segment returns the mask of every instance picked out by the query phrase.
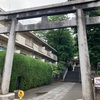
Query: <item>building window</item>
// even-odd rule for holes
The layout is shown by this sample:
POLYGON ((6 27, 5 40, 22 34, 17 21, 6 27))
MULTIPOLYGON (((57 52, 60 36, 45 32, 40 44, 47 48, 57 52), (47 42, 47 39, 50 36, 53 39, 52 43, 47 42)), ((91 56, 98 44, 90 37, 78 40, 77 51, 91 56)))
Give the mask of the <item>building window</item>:
POLYGON ((16 50, 15 52, 20 54, 20 50, 16 50))
POLYGON ((32 47, 33 47, 33 41, 32 41, 28 39, 25 40, 25 45, 32 47))
POLYGON ((17 32, 16 34, 16 39, 18 42, 18 38, 19 34, 17 32))
POLYGON ((5 48, 0 46, 0 51, 5 50, 7 49, 5 48))
POLYGON ((57 57, 54 53, 53 58, 53 59, 57 61, 57 57))
POLYGON ((41 61, 45 62, 45 59, 41 59, 41 61))
POLYGON ((42 52, 42 47, 40 45, 38 48, 39 52, 42 52))
POLYGON ((45 50, 45 46, 44 47, 43 45, 42 50, 45 50))
POLYGON ((21 52, 19 53, 25 55, 27 55, 25 53, 21 52))
POLYGON ((33 55, 32 58, 35 58, 35 55, 33 55))
POLYGON ((49 64, 52 64, 52 62, 49 62, 49 64))
POLYGON ((47 51, 47 54, 50 58, 51 56, 52 51, 47 51))

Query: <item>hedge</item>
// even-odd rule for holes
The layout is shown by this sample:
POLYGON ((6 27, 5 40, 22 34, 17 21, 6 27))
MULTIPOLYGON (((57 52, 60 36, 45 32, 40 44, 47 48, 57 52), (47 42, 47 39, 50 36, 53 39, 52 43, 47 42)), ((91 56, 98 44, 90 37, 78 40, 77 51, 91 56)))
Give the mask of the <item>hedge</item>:
MULTIPOLYGON (((41 86, 44 85, 50 84, 52 79, 52 70, 51 66, 47 63, 41 61, 27 56, 20 54, 15 53, 14 56, 14 58, 12 72, 10 86, 10 91, 13 91, 17 89, 18 78, 21 78, 19 79, 20 83, 20 89, 25 90, 35 87, 41 86)), ((5 52, 4 51, 0 51, 0 71, 2 74, 3 69, 5 56, 5 52)))

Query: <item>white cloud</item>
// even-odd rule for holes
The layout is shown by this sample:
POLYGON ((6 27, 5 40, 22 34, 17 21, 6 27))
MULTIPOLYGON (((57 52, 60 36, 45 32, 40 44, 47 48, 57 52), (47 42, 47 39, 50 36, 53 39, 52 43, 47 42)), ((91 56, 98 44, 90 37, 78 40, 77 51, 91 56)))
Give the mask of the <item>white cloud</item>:
MULTIPOLYGON (((46 5, 59 3, 68 1, 66 0, 0 0, 0 8, 1 8, 6 11, 16 10, 28 8, 40 6, 46 5)), ((19 21, 24 24, 32 23, 36 23, 40 21, 41 19, 42 18, 37 19, 39 18, 30 20, 19 21)))
POLYGON ((59 3, 67 1, 68 0, 0 0, 0 7, 5 10, 7 11, 11 10, 15 10, 27 8, 41 6, 51 4, 59 3))

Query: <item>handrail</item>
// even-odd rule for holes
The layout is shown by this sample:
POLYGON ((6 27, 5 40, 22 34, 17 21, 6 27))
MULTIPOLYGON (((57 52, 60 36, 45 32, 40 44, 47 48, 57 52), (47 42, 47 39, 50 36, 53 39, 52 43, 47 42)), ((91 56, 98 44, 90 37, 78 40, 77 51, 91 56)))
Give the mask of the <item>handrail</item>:
POLYGON ((66 76, 68 72, 68 68, 66 68, 66 70, 63 76, 63 81, 64 81, 66 76))

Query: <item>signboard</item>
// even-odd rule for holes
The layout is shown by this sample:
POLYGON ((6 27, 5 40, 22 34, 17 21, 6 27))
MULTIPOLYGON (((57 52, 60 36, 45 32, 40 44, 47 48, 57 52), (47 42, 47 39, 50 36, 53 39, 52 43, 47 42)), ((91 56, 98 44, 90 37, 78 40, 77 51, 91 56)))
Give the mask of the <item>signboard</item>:
POLYGON ((94 77, 94 86, 96 87, 100 87, 100 77, 94 77))

